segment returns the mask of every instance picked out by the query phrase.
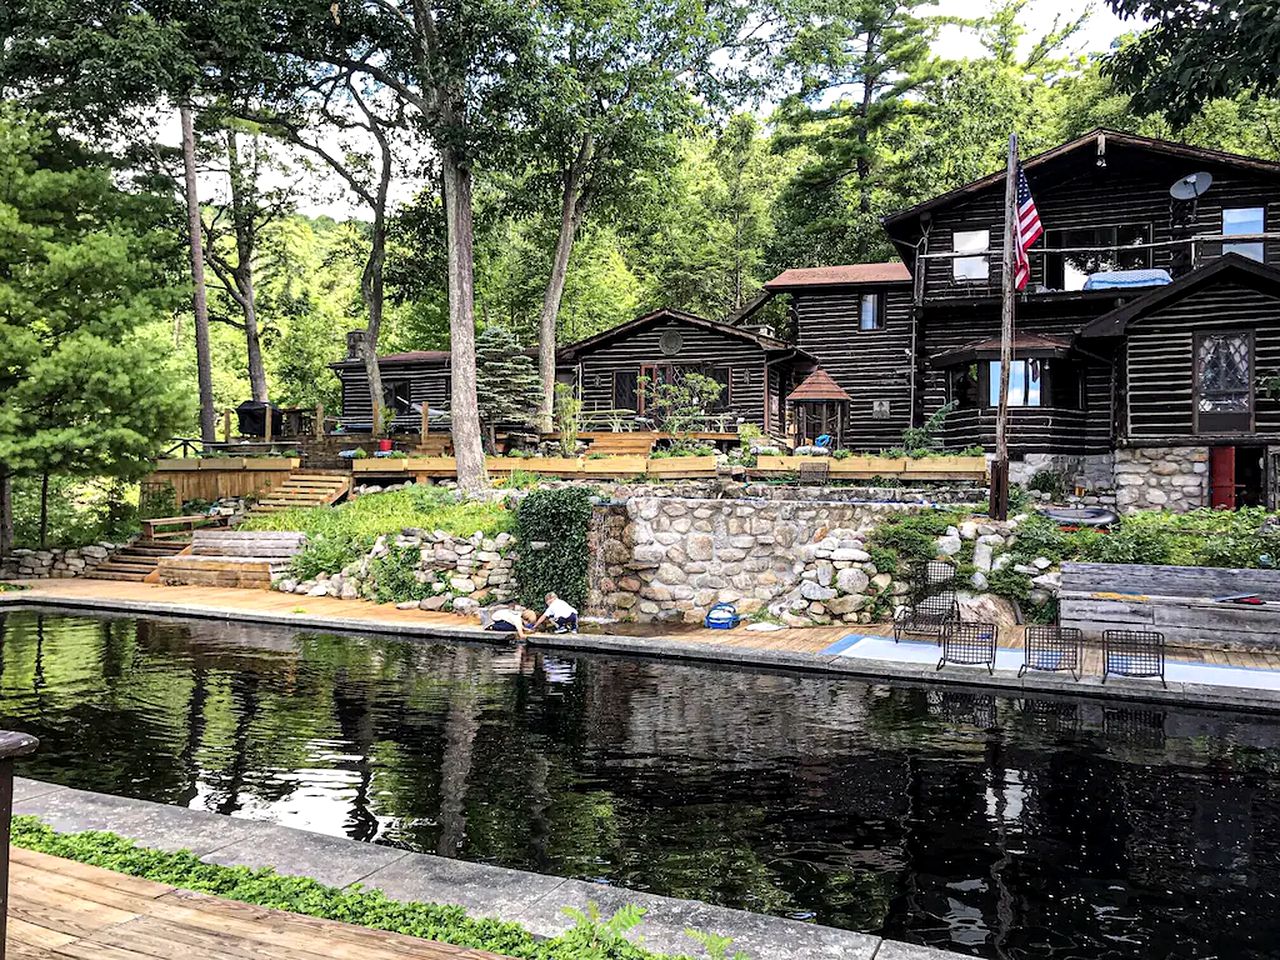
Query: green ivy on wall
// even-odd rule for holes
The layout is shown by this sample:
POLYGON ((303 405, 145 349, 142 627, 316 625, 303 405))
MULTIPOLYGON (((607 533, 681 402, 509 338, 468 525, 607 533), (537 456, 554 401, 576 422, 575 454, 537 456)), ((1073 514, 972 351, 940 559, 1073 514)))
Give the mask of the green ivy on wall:
POLYGON ((586 601, 589 554, 587 539, 592 512, 591 491, 580 488, 534 490, 521 501, 517 513, 516 532, 520 551, 515 570, 522 603, 531 608, 540 608, 547 593, 553 592, 581 610, 586 601))

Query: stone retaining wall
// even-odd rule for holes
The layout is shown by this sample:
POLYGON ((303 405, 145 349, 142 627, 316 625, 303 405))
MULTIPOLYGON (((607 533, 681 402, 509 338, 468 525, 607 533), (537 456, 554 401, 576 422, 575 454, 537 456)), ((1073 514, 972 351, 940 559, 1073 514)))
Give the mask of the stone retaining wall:
POLYGON ((0 578, 19 579, 69 578, 79 576, 101 564, 129 543, 119 544, 106 541, 77 548, 44 550, 14 549, 0 567, 0 578))
POLYGON ((885 617, 891 610, 891 597, 906 590, 887 573, 877 570, 865 545, 867 535, 889 513, 922 509, 916 505, 892 503, 816 503, 805 501, 761 501, 658 497, 633 497, 625 502, 626 526, 605 544, 605 561, 598 588, 601 606, 621 618, 645 622, 679 620, 698 623, 715 602, 734 602, 742 614, 765 607, 785 623, 796 625, 835 622, 871 622, 873 610, 885 617))
POLYGON ((1209 453, 1207 447, 1146 447, 1118 449, 1115 455, 1116 506, 1127 513, 1143 509, 1164 509, 1175 512, 1183 512, 1209 505, 1208 468, 1209 453))
POLYGON ((465 538, 438 531, 406 530, 394 537, 380 536, 368 554, 339 572, 322 574, 311 580, 282 579, 276 585, 277 589, 301 595, 340 597, 344 599, 370 598, 375 594, 380 563, 394 551, 416 551, 413 576, 425 596, 419 601, 406 601, 400 606, 434 610, 450 609, 459 613, 471 613, 481 605, 510 600, 516 592, 513 571, 516 557, 513 537, 505 532, 491 539, 477 533, 465 538))

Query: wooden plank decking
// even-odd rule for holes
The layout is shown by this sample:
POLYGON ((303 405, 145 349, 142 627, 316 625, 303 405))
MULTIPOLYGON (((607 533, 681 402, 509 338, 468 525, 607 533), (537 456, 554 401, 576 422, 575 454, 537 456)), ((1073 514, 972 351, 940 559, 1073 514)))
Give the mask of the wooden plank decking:
POLYGON ((7 948, 9 960, 227 960, 504 960, 499 955, 245 904, 197 893, 14 847, 12 851, 7 948))

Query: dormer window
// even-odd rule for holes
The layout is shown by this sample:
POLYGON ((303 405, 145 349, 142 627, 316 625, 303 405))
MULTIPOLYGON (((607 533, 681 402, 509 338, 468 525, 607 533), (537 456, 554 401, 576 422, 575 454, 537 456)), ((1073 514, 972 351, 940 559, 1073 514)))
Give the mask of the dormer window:
MULTIPOLYGON (((1224 208, 1222 212, 1222 235, 1229 236, 1262 234, 1265 230, 1265 212, 1263 207, 1249 207, 1247 208, 1224 208)), ((1260 241, 1247 241, 1245 242, 1224 242, 1222 250, 1224 254, 1235 253, 1259 262, 1264 261, 1264 244, 1260 241)))
POLYGON ((953 252, 957 254, 982 254, 978 255, 953 257, 952 261, 953 279, 966 282, 985 281, 989 278, 989 259, 987 255, 990 248, 990 229, 955 231, 953 235, 953 252))

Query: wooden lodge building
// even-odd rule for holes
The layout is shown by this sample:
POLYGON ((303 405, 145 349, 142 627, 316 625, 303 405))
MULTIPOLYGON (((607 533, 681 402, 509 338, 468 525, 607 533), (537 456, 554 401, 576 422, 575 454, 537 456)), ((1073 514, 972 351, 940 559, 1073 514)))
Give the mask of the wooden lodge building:
MULTIPOLYGON (((1204 505, 1274 504, 1280 483, 1280 230, 1280 164, 1099 129, 1022 162, 1046 233, 1031 250, 1031 282, 1018 297, 1011 384, 1010 442, 1016 480, 1045 467, 1061 470, 1079 487, 1114 486, 1120 506, 1183 509, 1204 505)), ((1000 340, 1003 170, 885 218, 882 225, 902 261, 793 269, 766 283, 763 297, 726 323, 662 309, 563 349, 559 377, 577 386, 586 410, 642 409, 637 383, 695 369, 725 384, 720 410, 731 425, 744 420, 794 444, 827 432, 850 449, 876 450, 901 444, 902 432, 952 402, 942 435, 947 448, 994 447, 1000 340), (761 307, 775 298, 786 302, 793 340, 752 325, 761 307)), ((384 376, 403 376, 409 398, 447 396, 447 361, 414 354, 386 358, 384 376)), ((358 363, 335 366, 358 375, 344 381, 344 414, 368 408, 367 388, 360 395, 358 363)))

